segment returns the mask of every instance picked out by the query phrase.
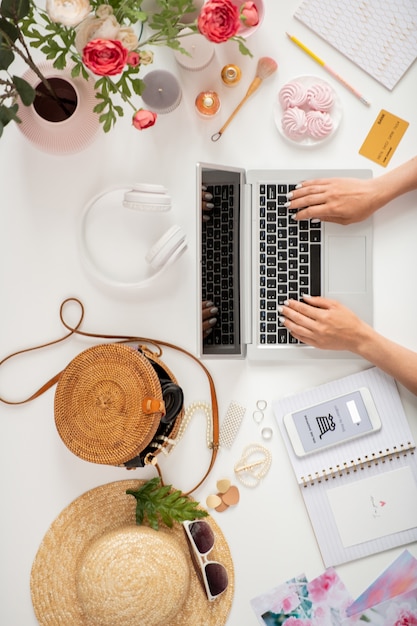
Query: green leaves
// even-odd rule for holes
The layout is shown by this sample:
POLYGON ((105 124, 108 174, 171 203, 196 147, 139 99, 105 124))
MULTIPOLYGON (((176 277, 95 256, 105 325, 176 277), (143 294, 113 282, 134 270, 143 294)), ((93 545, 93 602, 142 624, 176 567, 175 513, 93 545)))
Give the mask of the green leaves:
POLYGON ((117 79, 104 76, 97 80, 95 84, 96 97, 100 102, 94 107, 94 111, 100 115, 100 123, 102 123, 104 132, 109 132, 116 122, 118 117, 124 117, 124 110, 122 106, 115 104, 113 99, 119 95, 123 101, 129 102, 133 93, 139 96, 143 93, 144 83, 142 79, 136 77, 139 72, 140 67, 128 67, 117 79))
POLYGON ((13 104, 12 106, 8 107, 4 105, 0 105, 0 137, 2 136, 3 130, 8 123, 13 120, 19 123, 20 121, 17 114, 18 110, 18 104, 13 104))
POLYGON ((34 88, 25 80, 17 76, 13 76, 13 80, 15 88, 22 101, 22 102, 26 107, 32 104, 35 98, 36 93, 34 88))
POLYGON ((15 57, 14 53, 10 50, 4 49, 1 48, 1 37, 0 39, 0 70, 7 70, 13 61, 15 57))
MULTIPOLYGON (((85 79, 94 80, 97 102, 94 108, 105 132, 109 132, 119 118, 125 116, 125 103, 133 110, 132 115, 142 107, 137 97, 142 95, 145 83, 139 76, 142 67, 153 60, 146 47, 163 46, 189 54, 181 47, 182 30, 186 27, 193 32, 198 32, 196 22, 184 23, 183 16, 196 12, 194 0, 153 0, 150 8, 143 9, 144 0, 90 0, 91 18, 104 3, 112 8, 114 17, 121 28, 133 26, 139 41, 136 51, 144 59, 139 66, 126 65, 120 75, 91 77, 82 61, 82 54, 75 46, 76 29, 51 20, 46 10, 35 0, 0 0, 0 85, 0 136, 5 125, 12 119, 19 121, 13 105, 15 96, 19 95, 23 104, 28 105, 34 101, 34 90, 19 77, 13 76, 10 68, 15 60, 19 58, 38 74, 39 70, 31 54, 31 48, 41 51, 54 67, 62 71, 71 60, 73 66, 71 72, 74 77, 81 76, 85 79), (145 21, 147 37, 141 37, 145 21)), ((236 36, 234 40, 238 45, 241 53, 252 56, 242 37, 236 36)))
POLYGON ((30 10, 30 0, 2 0, 0 7, 0 14, 5 17, 17 22, 24 18, 28 14, 30 10))
POLYGON ((183 495, 181 491, 177 490, 173 490, 172 485, 160 486, 160 479, 157 477, 148 481, 140 488, 136 491, 131 489, 126 491, 127 495, 132 495, 137 499, 136 510, 136 524, 141 525, 147 517, 147 519, 150 527, 155 530, 159 530, 159 522, 161 521, 171 529, 174 521, 179 522, 205 517, 208 515, 207 511, 197 508, 199 503, 183 495))

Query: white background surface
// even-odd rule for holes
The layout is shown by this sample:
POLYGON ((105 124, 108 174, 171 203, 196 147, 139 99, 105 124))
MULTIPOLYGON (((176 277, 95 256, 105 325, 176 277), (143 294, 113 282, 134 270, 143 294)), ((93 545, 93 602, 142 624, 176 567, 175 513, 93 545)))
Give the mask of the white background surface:
MULTIPOLYGON (((382 107, 411 123, 388 167, 392 168, 416 154, 415 89, 417 70, 415 63, 391 94, 291 17, 299 2, 266 0, 266 14, 262 28, 247 41, 254 58, 242 58, 234 44, 216 46, 216 60, 202 72, 187 72, 177 66, 169 50, 157 49, 153 68, 160 66, 177 73, 183 86, 183 101, 173 113, 159 116, 156 126, 140 133, 130 126, 130 110, 109 135, 99 134, 91 147, 74 156, 58 157, 40 153, 10 124, 0 142, 1 201, 0 228, 1 356, 63 335, 58 315, 61 301, 75 295, 85 304, 84 331, 141 335, 167 340, 195 352, 197 332, 195 244, 195 167, 198 160, 250 168, 309 167, 371 168, 376 176, 386 171, 357 152, 382 107), (189 250, 152 288, 131 293, 107 289, 91 281, 83 269, 77 245, 77 227, 85 203, 104 187, 137 182, 164 184, 173 198, 172 219, 186 228, 189 250), (312 150, 302 150, 284 141, 274 125, 273 106, 281 86, 296 75, 319 75, 333 85, 343 105, 343 119, 333 140, 312 150), (275 58, 280 68, 245 105, 217 144, 210 140, 245 93, 256 72, 257 59, 263 55, 275 58), (367 108, 294 45, 285 35, 285 30, 297 36, 372 101, 367 108), (221 113, 211 121, 199 119, 193 107, 196 94, 205 88, 217 89, 222 99, 221 113), (227 62, 236 62, 244 69, 240 86, 230 90, 220 85, 220 68, 227 62)), ((257 624, 249 599, 304 571, 309 579, 324 571, 319 550, 271 410, 273 399, 352 373, 369 365, 359 360, 256 364, 246 361, 208 362, 217 387, 221 420, 233 399, 246 407, 246 415, 231 450, 222 449, 210 478, 194 496, 203 503, 214 492, 218 478, 229 478, 237 485, 232 468, 248 443, 263 443, 272 451, 272 470, 256 489, 241 487, 241 500, 235 508, 214 515, 229 542, 236 570, 235 596, 228 623, 233 626, 257 624), (259 398, 269 402, 261 426, 251 418, 259 398), (260 435, 263 425, 273 428, 273 439, 266 444, 260 435)), ((64 507, 88 489, 109 481, 153 476, 151 469, 130 471, 82 462, 65 448, 56 431, 53 418, 53 390, 21 407, 0 405, 1 435, 1 561, 0 620, 3 625, 35 626, 29 587, 31 562, 49 525, 64 507)), ((388 205, 375 215, 375 328, 393 339, 417 351, 415 269, 417 265, 417 196, 414 192, 388 205)), ((15 400, 27 397, 92 342, 74 338, 66 343, 15 360, 1 368, 0 395, 15 400)), ((178 449, 160 462, 166 481, 185 490, 194 485, 206 467, 210 455, 205 447, 205 426, 201 415, 192 423, 178 449)), ((336 568, 354 597, 361 593, 401 551, 403 547, 336 568)), ((197 367, 167 350, 163 357, 184 388, 187 403, 209 400, 208 387, 197 367)), ((417 438, 417 399, 401 388, 401 394, 413 433, 417 438)), ((140 264, 147 250, 137 250, 140 264)), ((417 545, 408 546, 417 557, 417 545)))

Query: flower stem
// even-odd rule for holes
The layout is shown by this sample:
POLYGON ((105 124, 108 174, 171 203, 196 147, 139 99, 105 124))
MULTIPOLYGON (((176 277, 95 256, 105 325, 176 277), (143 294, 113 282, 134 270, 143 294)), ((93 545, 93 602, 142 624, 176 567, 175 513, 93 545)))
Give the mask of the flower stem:
MULTIPOLYGON (((29 49, 24 38, 21 30, 19 26, 15 24, 18 34, 18 40, 21 45, 23 50, 2 31, 1 32, 2 36, 5 37, 10 48, 16 54, 21 57, 28 66, 35 74, 44 85, 49 95, 60 107, 67 116, 71 115, 69 109, 65 106, 65 102, 59 98, 48 80, 39 69, 34 61, 29 49)), ((37 94, 39 96, 38 91, 37 94)))

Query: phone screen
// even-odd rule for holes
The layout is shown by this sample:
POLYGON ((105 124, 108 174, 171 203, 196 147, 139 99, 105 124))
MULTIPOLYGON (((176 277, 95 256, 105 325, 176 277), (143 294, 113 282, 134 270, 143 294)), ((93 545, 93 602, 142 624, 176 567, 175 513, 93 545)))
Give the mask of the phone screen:
POLYGON ((341 442, 347 439, 372 431, 373 426, 360 391, 356 391, 293 413, 293 419, 303 447, 306 453, 341 442))

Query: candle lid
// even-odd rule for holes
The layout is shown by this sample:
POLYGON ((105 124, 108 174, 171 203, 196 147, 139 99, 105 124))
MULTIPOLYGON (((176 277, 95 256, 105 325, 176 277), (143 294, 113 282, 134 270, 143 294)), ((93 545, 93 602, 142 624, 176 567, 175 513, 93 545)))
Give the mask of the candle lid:
POLYGON ((153 111, 157 113, 167 113, 175 109, 180 103, 182 95, 180 84, 176 77, 171 73, 165 70, 154 70, 149 72, 144 76, 143 80, 145 87, 142 96, 143 102, 153 111))

